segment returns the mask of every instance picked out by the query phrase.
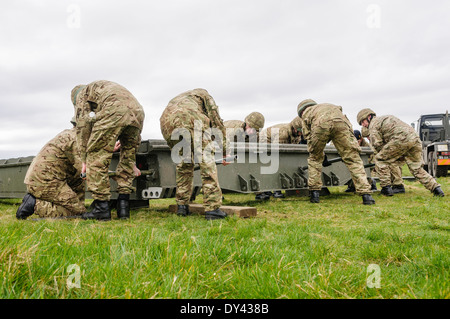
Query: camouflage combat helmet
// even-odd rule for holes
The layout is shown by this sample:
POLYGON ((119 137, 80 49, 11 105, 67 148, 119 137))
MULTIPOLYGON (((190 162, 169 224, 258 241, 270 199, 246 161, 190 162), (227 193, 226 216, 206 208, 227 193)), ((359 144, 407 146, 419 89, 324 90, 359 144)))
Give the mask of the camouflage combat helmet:
POLYGON ((297 132, 301 132, 302 128, 302 124, 301 120, 299 116, 296 116, 290 123, 291 127, 297 130, 297 132))
POLYGON ((78 85, 74 87, 71 92, 71 100, 74 106, 76 105, 76 98, 78 94, 85 86, 86 85, 78 85))
POLYGON ((364 108, 366 109, 362 109, 357 115, 357 121, 360 126, 362 122, 362 121, 366 119, 371 115, 376 116, 376 113, 372 110, 369 108, 364 108))
POLYGON ((303 112, 306 108, 317 104, 314 100, 310 99, 306 99, 299 103, 299 104, 297 108, 297 112, 299 117, 301 117, 303 112))
POLYGON ((245 118, 244 122, 250 126, 252 128, 259 130, 264 127, 265 122, 265 118, 264 117, 261 113, 257 112, 252 112, 245 118))

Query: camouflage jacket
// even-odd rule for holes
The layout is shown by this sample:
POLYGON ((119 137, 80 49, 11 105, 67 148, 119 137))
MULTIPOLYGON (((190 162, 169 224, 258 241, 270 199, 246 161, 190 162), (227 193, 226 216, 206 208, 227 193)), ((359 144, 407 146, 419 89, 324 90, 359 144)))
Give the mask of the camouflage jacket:
POLYGON ((81 159, 77 156, 76 145, 76 129, 72 128, 63 131, 47 143, 39 152, 32 162, 26 174, 24 182, 25 184, 33 186, 44 186, 56 181, 63 181, 72 178, 79 178, 81 171, 81 159))
POLYGON ((407 124, 396 117, 391 115, 387 115, 383 116, 378 116, 373 118, 370 123, 369 128, 370 142, 373 148, 378 153, 386 143, 392 142, 396 144, 400 147, 410 144, 411 142, 416 143, 421 140, 413 127, 407 124))
MULTIPOLYGON (((165 110, 172 109, 176 111, 178 107, 183 100, 187 99, 193 102, 197 105, 197 111, 207 116, 210 122, 210 127, 219 129, 221 131, 223 138, 222 145, 223 153, 225 156, 229 148, 226 142, 226 130, 222 118, 220 117, 218 107, 215 102, 212 96, 208 92, 207 90, 200 88, 190 90, 182 93, 170 100, 165 110)), ((215 142, 221 143, 217 141, 215 142)))
POLYGON ((77 141, 79 145, 80 156, 84 162, 86 155, 86 151, 88 140, 94 125, 96 130, 106 129, 122 125, 133 126, 142 130, 144 118, 144 111, 142 107, 136 99, 127 89, 120 85, 110 81, 101 80, 92 82, 82 89, 77 96, 75 110, 77 125, 77 141))
POLYGON ((368 147, 372 148, 372 146, 369 141, 368 142, 366 138, 362 138, 362 140, 360 144, 361 147, 368 147))
MULTIPOLYGON (((360 142, 360 147, 369 147, 375 154, 375 151, 373 147, 369 141, 365 138, 363 136, 361 143, 360 142)), ((374 154, 370 154, 368 157, 368 161, 369 163, 373 163, 374 161, 374 154)))
POLYGON ((241 142, 248 141, 248 134, 246 137, 245 130, 245 122, 238 120, 227 120, 229 121, 224 121, 224 126, 226 130, 226 135, 228 143, 233 141, 236 142, 240 141, 241 142))
POLYGON ((231 141, 238 142, 258 142, 260 133, 257 130, 254 136, 249 136, 249 135, 245 133, 245 123, 244 121, 236 120, 229 120, 224 122, 224 125, 226 129, 227 139, 228 142, 233 142, 231 141))
POLYGON ((314 126, 318 126, 327 125, 328 122, 333 121, 346 122, 351 129, 352 125, 346 116, 342 112, 342 107, 328 103, 323 103, 308 107, 303 113, 301 118, 302 120, 302 133, 305 139, 309 140, 311 132, 311 128, 314 126))
POLYGON ((291 123, 282 123, 280 124, 274 125, 265 129, 261 132, 261 136, 260 138, 261 142, 267 141, 267 143, 272 143, 278 137, 278 144, 299 144, 301 140, 301 136, 294 136, 292 131, 292 127, 291 123))

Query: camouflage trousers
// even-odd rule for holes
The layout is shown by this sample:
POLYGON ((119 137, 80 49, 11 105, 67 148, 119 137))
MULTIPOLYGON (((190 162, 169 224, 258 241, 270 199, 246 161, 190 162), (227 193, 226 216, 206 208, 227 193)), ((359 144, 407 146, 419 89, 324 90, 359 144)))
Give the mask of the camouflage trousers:
POLYGON ((382 148, 375 156, 377 171, 380 181, 380 185, 383 187, 391 185, 390 172, 390 168, 392 164, 400 165, 398 164, 405 160, 407 165, 414 177, 424 185, 426 189, 433 191, 436 187, 440 186, 432 176, 423 169, 422 149, 420 140, 416 139, 401 145, 395 142, 389 142, 385 145, 382 148))
MULTIPOLYGON (((220 207, 222 203, 222 192, 219 186, 216 164, 214 163, 201 162, 200 165, 200 171, 202 183, 203 201, 203 205, 206 211, 211 211, 220 207)), ((189 204, 193 189, 194 163, 186 163, 182 162, 176 166, 176 183, 177 187, 176 194, 176 200, 178 205, 185 205, 189 204)))
POLYGON ((101 200, 110 200, 111 196, 110 185, 110 179, 108 174, 111 163, 114 147, 117 140, 120 140, 120 158, 116 170, 115 176, 112 177, 117 184, 117 191, 121 194, 131 194, 136 189, 132 186, 135 177, 133 169, 136 159, 136 150, 140 143, 140 136, 141 130, 133 126, 127 126, 96 130, 92 130, 87 147, 86 170, 87 189, 91 192, 94 199, 101 200))
MULTIPOLYGON (((390 175, 391 183, 392 186, 401 186, 405 183, 403 183, 402 171, 402 167, 405 163, 404 159, 400 159, 393 163, 389 164, 390 175)), ((373 177, 380 176, 377 172, 377 168, 375 161, 375 155, 373 154, 369 156, 369 163, 371 164, 375 164, 375 165, 376 166, 371 168, 371 176, 373 177)), ((370 182, 374 180, 371 178, 369 178, 370 182)))
POLYGON ((318 126, 313 126, 311 130, 311 134, 308 140, 308 150, 309 154, 308 161, 308 186, 310 190, 319 190, 323 187, 322 178, 322 166, 324 158, 324 149, 328 141, 331 139, 339 154, 351 173, 352 179, 355 186, 356 193, 360 195, 372 193, 370 184, 368 182, 367 177, 362 160, 360 156, 360 148, 349 124, 343 121, 329 121, 318 126))
MULTIPOLYGON (((404 184, 403 182, 402 171, 402 167, 404 163, 403 161, 400 163, 395 162, 397 163, 388 164, 389 168, 390 183, 389 185, 395 186, 399 186, 404 184)), ((381 176, 378 172, 379 168, 378 169, 376 164, 376 167, 372 170, 371 171, 371 175, 374 176, 381 176)))
POLYGON ((182 160, 176 165, 176 200, 178 205, 187 205, 190 201, 193 189, 194 169, 196 162, 199 166, 202 183, 203 201, 203 205, 206 211, 211 211, 220 207, 222 203, 222 192, 219 183, 217 171, 214 156, 214 150, 209 129, 209 120, 206 115, 193 112, 185 112, 186 106, 183 112, 182 107, 179 112, 168 113, 162 117, 163 126, 161 128, 163 136, 172 150, 181 140, 172 140, 171 136, 173 131, 177 129, 185 130, 186 135, 190 135, 190 154, 178 154, 182 160), (202 130, 201 134, 194 134, 194 122, 202 123, 202 130), (194 136, 201 136, 199 139, 194 141, 194 136))
POLYGON ((55 218, 53 217, 73 216, 83 214, 86 210, 84 205, 85 195, 85 182, 80 178, 74 178, 73 180, 65 181, 55 181, 43 187, 27 185, 28 192, 36 197, 35 212, 36 215, 42 218, 50 217, 55 218))

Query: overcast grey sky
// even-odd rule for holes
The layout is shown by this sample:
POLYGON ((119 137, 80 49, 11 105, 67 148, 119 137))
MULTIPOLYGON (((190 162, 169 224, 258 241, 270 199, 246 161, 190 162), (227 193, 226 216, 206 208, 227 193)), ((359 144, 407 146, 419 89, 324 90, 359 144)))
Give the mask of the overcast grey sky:
POLYGON ((421 1, 415 0, 322 0, 312 1, 290 0, 167 0, 163 1, 61 0, 2 1, 0 15, 0 158, 35 155, 46 142, 71 125, 69 121, 74 114, 69 94, 74 86, 102 79, 114 81, 128 88, 145 108, 146 116, 142 136, 143 140, 161 138, 159 117, 170 99, 180 93, 198 87, 207 89, 219 106, 219 112, 224 120, 243 119, 251 111, 261 111, 265 116, 267 126, 291 121, 296 115, 296 105, 306 98, 340 105, 357 130, 356 115, 362 107, 372 107, 379 115, 392 114, 411 124, 422 113, 440 113, 450 109, 450 0, 421 1))

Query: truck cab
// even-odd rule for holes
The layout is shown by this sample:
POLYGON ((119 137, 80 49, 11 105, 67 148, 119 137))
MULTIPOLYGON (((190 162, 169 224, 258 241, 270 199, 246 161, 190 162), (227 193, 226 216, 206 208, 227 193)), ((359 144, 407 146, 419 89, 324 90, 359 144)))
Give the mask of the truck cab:
POLYGON ((436 177, 447 176, 448 170, 450 167, 450 125, 448 111, 444 114, 429 114, 420 116, 417 122, 416 130, 422 142, 423 158, 425 164, 424 167, 432 176, 436 177))

